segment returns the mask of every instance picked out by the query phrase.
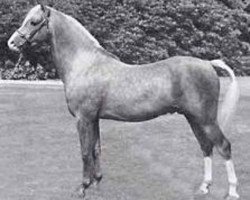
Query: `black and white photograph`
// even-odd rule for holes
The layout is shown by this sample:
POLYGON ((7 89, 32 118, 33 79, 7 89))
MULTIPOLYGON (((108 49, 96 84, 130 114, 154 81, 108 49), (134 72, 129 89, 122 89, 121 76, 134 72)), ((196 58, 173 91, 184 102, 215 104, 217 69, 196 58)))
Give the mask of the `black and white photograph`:
POLYGON ((250 0, 45 0, 0 0, 0 200, 250 200, 250 191, 250 16, 250 0))

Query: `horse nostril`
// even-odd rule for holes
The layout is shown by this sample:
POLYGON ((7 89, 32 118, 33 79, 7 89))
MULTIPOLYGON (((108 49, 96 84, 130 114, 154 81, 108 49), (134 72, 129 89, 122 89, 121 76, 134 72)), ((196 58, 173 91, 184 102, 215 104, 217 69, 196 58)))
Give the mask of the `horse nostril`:
POLYGON ((19 51, 19 50, 17 46, 13 40, 9 40, 11 41, 8 41, 8 46, 10 49, 11 50, 15 51, 19 51))
POLYGON ((14 41, 12 40, 8 40, 7 44, 9 45, 9 46, 14 44, 14 41))

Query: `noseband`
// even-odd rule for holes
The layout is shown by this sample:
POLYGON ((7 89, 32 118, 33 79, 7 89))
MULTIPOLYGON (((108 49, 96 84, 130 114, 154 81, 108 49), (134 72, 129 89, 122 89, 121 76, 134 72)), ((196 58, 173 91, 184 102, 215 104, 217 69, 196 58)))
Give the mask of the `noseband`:
POLYGON ((26 35, 19 30, 19 29, 16 31, 20 37, 24 39, 25 41, 22 45, 22 46, 26 43, 31 43, 31 41, 35 34, 37 33, 45 26, 47 27, 47 31, 49 31, 48 22, 49 22, 47 16, 46 18, 44 15, 43 20, 36 29, 32 31, 28 34, 26 34, 26 35))

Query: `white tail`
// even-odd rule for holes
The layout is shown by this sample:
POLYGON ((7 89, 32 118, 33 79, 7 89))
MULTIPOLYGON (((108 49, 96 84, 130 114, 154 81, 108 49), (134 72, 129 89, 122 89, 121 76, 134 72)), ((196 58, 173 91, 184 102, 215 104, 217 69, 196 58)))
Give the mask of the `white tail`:
POLYGON ((211 63, 214 67, 218 67, 223 69, 227 71, 229 73, 231 80, 231 82, 227 91, 224 97, 224 99, 221 105, 221 107, 218 113, 218 119, 220 127, 223 131, 227 126, 229 121, 235 111, 237 102, 238 102, 239 98, 239 92, 238 83, 236 79, 235 75, 232 69, 221 60, 212 60, 211 63))

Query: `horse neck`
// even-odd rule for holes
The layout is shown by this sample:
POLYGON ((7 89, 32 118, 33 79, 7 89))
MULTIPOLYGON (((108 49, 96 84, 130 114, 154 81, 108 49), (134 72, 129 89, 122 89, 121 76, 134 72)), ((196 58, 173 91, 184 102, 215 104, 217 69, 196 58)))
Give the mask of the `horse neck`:
POLYGON ((53 10, 53 14, 51 16, 51 24, 52 32, 51 30, 52 38, 52 52, 54 59, 55 65, 63 82, 65 82, 68 75, 73 71, 73 68, 81 67, 83 71, 83 69, 88 67, 90 62, 96 59, 96 53, 98 49, 102 48, 96 40, 91 36, 89 32, 74 19, 60 12, 53 10))

